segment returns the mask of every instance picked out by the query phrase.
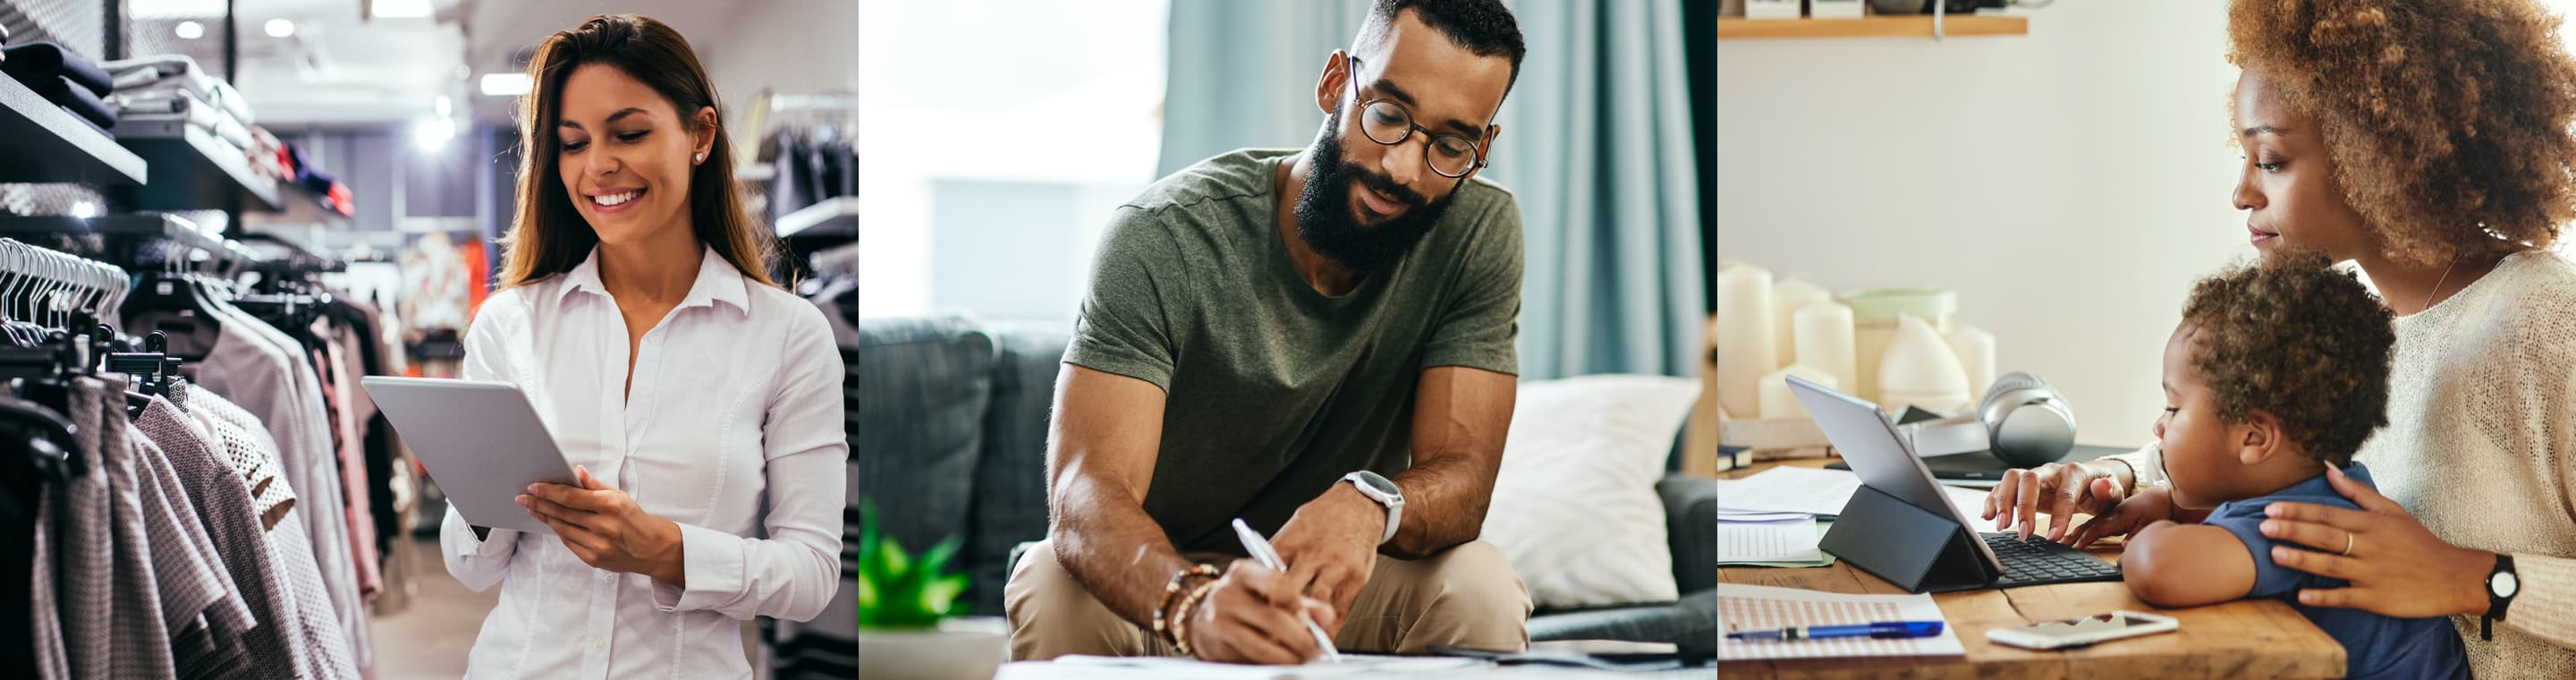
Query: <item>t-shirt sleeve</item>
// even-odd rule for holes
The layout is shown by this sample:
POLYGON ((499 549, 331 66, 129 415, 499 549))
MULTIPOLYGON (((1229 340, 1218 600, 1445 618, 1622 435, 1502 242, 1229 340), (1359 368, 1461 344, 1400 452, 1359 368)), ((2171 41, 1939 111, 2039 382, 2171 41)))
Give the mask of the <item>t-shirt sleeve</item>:
POLYGON ((1521 217, 1516 202, 1506 193, 1478 223, 1479 227, 1425 349, 1422 367, 1460 366, 1513 375, 1520 374, 1515 347, 1524 257, 1521 217))
POLYGON ((2270 555, 2274 541, 2261 533, 2259 526, 2265 519, 2264 508, 2270 502, 2262 500, 2251 500, 2230 504, 2227 514, 2210 516, 2203 524, 2225 528, 2244 543, 2254 562, 2255 580, 2247 598, 2270 598, 2288 595, 2307 585, 2309 574, 2275 564, 2270 555))
POLYGON ((1169 229, 1154 212, 1122 206, 1105 231, 1095 257, 1089 283, 1064 361, 1073 365, 1144 380, 1168 392, 1175 359, 1171 320, 1174 301, 1165 294, 1180 289, 1165 284, 1176 255, 1169 229))

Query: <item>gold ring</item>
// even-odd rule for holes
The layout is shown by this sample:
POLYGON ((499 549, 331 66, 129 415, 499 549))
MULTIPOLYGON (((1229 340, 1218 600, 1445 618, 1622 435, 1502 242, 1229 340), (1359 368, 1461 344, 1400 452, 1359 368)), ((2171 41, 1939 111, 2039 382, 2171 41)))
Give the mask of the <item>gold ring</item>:
POLYGON ((2338 555, 2345 556, 2349 556, 2352 550, 2354 542, 2354 533, 2347 531, 2347 544, 2343 551, 2338 555))

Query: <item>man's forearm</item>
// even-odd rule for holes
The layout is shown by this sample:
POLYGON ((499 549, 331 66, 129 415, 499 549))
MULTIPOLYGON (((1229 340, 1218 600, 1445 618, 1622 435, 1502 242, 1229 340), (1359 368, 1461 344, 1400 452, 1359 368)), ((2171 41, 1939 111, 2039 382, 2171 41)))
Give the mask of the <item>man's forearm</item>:
POLYGON ((1402 559, 1417 559, 1477 539, 1489 507, 1496 470, 1473 456, 1460 454, 1420 458, 1413 467, 1391 478, 1406 499, 1396 535, 1381 548, 1381 553, 1402 559))
POLYGON ((1150 625, 1170 576, 1190 567, 1129 490, 1110 488, 1079 475, 1071 475, 1055 493, 1054 524, 1051 540, 1055 556, 1068 573, 1111 611, 1137 625, 1150 625))

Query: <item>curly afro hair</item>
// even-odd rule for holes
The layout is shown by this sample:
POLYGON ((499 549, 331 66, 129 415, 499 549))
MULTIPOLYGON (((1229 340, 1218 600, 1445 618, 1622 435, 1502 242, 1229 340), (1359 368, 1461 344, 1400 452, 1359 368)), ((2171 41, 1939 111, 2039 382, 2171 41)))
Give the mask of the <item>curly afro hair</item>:
POLYGON ((2576 65, 2555 35, 2561 21, 2530 0, 2447 0, 2416 2, 2377 0, 2234 0, 2229 16, 2230 62, 2274 79, 2287 107, 2318 120, 2345 198, 2368 223, 2388 258, 2426 266, 2463 254, 2490 254, 2555 243, 2560 226, 2576 215, 2576 65))
POLYGON ((2184 307, 2182 326, 2190 331, 2187 362, 2214 394, 2215 412, 2223 422, 2241 423, 2256 409, 2277 418, 2286 436, 2316 458, 2342 468, 2377 428, 2384 425, 2394 340, 2392 314, 2354 275, 2337 269, 2320 253, 2298 252, 2281 254, 2259 264, 2239 264, 2197 282, 2184 307))

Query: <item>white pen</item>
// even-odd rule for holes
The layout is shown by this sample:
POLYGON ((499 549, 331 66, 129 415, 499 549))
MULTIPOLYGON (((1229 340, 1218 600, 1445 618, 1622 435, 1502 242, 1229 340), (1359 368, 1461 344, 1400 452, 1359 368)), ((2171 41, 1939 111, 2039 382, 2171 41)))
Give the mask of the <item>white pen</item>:
MULTIPOLYGON (((1232 525, 1250 556, 1265 566, 1283 574, 1287 573, 1287 566, 1268 541, 1252 529, 1238 517, 1232 521, 1232 525)), ((1318 623, 1301 611, 1299 615, 1320 646, 1323 661, 1337 663, 1342 659, 1328 636, 1318 623)))

